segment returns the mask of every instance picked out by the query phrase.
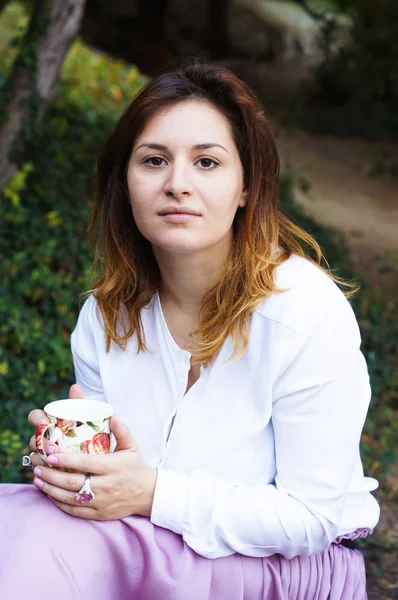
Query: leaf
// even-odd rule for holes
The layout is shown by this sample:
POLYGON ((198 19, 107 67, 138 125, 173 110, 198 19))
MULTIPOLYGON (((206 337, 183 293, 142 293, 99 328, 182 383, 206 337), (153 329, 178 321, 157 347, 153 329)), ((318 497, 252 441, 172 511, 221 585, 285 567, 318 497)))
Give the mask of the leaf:
POLYGON ((93 422, 89 421, 87 421, 87 425, 88 425, 92 428, 97 432, 100 432, 101 431, 99 426, 95 425, 93 422))
POLYGON ((69 430, 66 434, 66 436, 72 438, 77 437, 77 434, 75 429, 73 429, 69 430))
POLYGON ((7 375, 8 371, 8 362, 6 361, 0 363, 0 375, 7 375))

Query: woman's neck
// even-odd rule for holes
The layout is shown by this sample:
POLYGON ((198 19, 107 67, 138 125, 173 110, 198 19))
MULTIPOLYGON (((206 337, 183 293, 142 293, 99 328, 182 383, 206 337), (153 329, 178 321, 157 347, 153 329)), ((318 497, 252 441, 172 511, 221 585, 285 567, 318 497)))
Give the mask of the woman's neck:
POLYGON ((160 270, 162 283, 159 291, 162 305, 177 309, 193 319, 198 319, 203 300, 206 294, 219 283, 224 271, 229 251, 229 244, 225 243, 222 248, 217 248, 217 253, 206 250, 200 253, 184 254, 177 254, 165 253, 154 247, 154 253, 160 270))

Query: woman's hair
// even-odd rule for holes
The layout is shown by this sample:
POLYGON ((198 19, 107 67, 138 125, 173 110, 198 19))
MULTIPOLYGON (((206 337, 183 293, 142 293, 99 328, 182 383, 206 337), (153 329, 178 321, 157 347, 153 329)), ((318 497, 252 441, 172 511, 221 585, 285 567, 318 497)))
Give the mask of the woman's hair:
MULTIPOLYGON (((129 338, 136 333, 139 351, 145 349, 145 339, 141 319, 141 310, 149 304, 160 286, 160 273, 150 243, 142 236, 135 223, 130 205, 126 174, 131 153, 136 139, 150 119, 162 109, 186 101, 197 100, 209 102, 228 118, 244 171, 244 185, 247 192, 247 205, 237 211, 233 225, 233 244, 220 281, 204 298, 200 318, 200 328, 194 333, 194 361, 209 362, 220 350, 227 336, 231 334, 233 341, 233 356, 247 347, 247 323, 256 306, 268 296, 279 291, 274 282, 273 271, 293 254, 304 256, 319 265, 324 257, 315 239, 279 211, 278 191, 279 159, 275 141, 262 105, 247 86, 228 69, 194 60, 186 63, 177 69, 153 78, 139 93, 125 111, 98 158, 96 200, 89 227, 89 237, 95 249, 93 292, 101 312, 109 350, 112 340, 124 349, 129 338), (317 259, 313 260, 305 252, 303 243, 312 249, 317 259)), ((341 281, 326 271, 337 283, 341 281)))

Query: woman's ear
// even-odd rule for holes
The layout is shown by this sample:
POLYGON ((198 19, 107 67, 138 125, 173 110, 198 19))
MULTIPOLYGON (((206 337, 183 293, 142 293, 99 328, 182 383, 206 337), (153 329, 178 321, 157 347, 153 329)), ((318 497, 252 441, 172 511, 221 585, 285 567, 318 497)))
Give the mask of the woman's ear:
POLYGON ((246 189, 245 188, 242 192, 242 193, 238 206, 242 208, 245 206, 246 206, 248 198, 247 199, 248 194, 248 190, 246 189))

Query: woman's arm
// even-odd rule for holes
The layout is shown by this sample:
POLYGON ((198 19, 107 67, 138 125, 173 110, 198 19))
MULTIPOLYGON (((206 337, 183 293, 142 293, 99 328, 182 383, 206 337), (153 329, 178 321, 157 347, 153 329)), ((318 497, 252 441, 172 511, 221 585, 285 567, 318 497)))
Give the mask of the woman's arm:
POLYGON ((76 382, 82 387, 84 392, 90 395, 103 394, 103 386, 98 366, 98 360, 93 336, 91 328, 97 324, 96 305, 94 298, 90 296, 84 304, 80 313, 76 327, 71 336, 71 348, 74 366, 76 382))
POLYGON ((358 327, 350 305, 342 296, 335 309, 317 318, 298 347, 290 365, 274 384, 272 421, 275 437, 276 465, 277 474, 275 484, 232 484, 201 470, 195 471, 189 476, 159 468, 157 483, 151 517, 153 523, 181 534, 188 545, 201 555, 211 558, 226 556, 236 552, 252 556, 265 557, 279 552, 289 559, 296 555, 310 555, 326 548, 337 534, 354 465, 358 457, 360 437, 370 399, 369 379, 364 358, 359 349, 360 339, 358 327))

